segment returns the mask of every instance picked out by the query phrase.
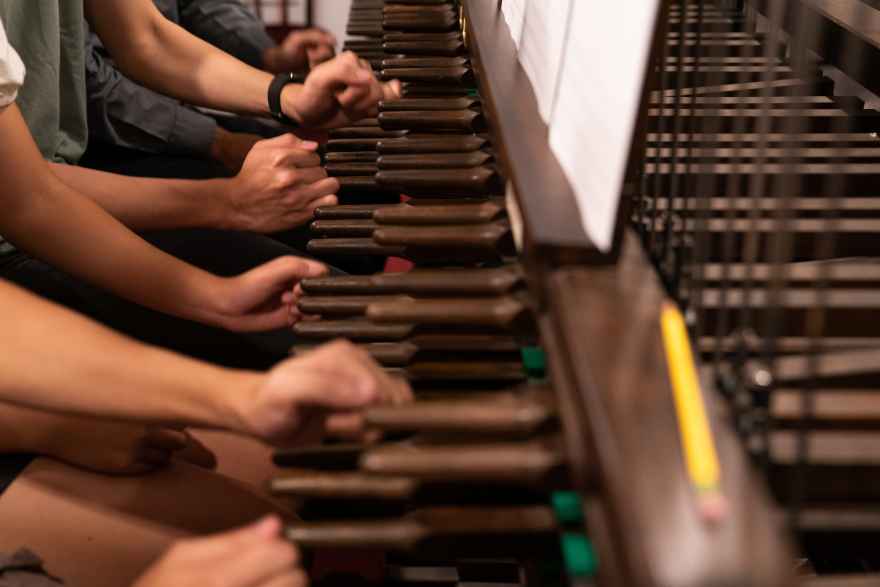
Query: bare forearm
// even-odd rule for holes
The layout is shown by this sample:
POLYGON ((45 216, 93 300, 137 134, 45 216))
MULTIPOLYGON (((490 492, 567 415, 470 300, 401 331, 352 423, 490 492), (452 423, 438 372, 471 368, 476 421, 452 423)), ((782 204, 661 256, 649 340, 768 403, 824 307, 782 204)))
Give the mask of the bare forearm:
POLYGON ((43 441, 44 437, 41 420, 47 416, 48 412, 22 407, 4 402, 0 402, 0 454, 33 452, 33 447, 40 445, 43 441))
POLYGON ((226 294, 227 281, 185 263, 151 246, 90 200, 83 197, 58 179, 40 156, 16 106, 11 106, 0 113, 0 176, 6 181, 0 193, 0 206, 4 211, 0 218, 0 234, 21 248, 59 268, 135 302, 170 314, 214 324, 222 310, 216 301, 226 294))
POLYGON ((20 405, 80 414, 133 420, 230 428, 240 428, 236 405, 254 392, 261 376, 255 373, 222 369, 130 340, 70 311, 40 299, 11 285, 0 282, 0 319, 4 326, 0 331, 0 399, 20 405))
POLYGON ((230 188, 230 180, 222 179, 193 181, 189 180, 143 178, 126 177, 80 167, 61 164, 52 164, 53 171, 67 185, 82 194, 87 196, 125 225, 136 231, 178 228, 203 227, 221 228, 225 226, 223 205, 226 191, 230 188))
POLYGON ((158 250, 124 227, 93 203, 72 192, 59 181, 45 192, 32 195, 26 205, 9 212, 0 220, 0 232, 20 248, 55 266, 122 297, 163 312, 191 319, 204 319, 208 316, 201 307, 205 305, 207 294, 219 279, 158 250))
MULTIPOLYGON (((269 115, 268 92, 272 79, 270 74, 252 68, 206 43, 165 18, 149 0, 86 0, 86 17, 123 72, 150 88, 194 104, 249 114, 269 115)), ((399 82, 379 83, 368 63, 349 51, 338 58, 314 67, 303 85, 286 84, 280 94, 281 111, 302 126, 318 129, 340 128, 360 119, 375 115, 379 101, 395 99, 400 96, 399 82)))
POLYGON ((267 115, 269 111, 266 96, 272 75, 249 66, 191 34, 162 16, 151 2, 126 0, 110 2, 92 0, 86 4, 88 18, 124 74, 157 91, 193 104, 248 114, 267 115))

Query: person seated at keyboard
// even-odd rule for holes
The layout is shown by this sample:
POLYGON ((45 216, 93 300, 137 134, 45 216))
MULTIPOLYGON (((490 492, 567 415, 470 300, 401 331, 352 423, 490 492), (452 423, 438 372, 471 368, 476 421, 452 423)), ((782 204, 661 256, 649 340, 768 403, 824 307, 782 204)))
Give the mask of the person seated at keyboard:
MULTIPOLYGON (((84 163, 97 168, 138 175, 175 174, 188 177, 211 177, 239 171, 250 148, 264 136, 282 133, 282 127, 263 125, 252 119, 217 117, 201 112, 180 101, 149 89, 125 76, 119 70, 97 35, 90 33, 87 38, 86 71, 90 144, 84 163), (186 165, 181 162, 167 161, 174 158, 185 159, 186 165)), ((239 0, 153 0, 160 12, 169 20, 253 67, 274 73, 296 72, 303 73, 333 57, 336 40, 332 34, 316 28, 292 32, 279 44, 271 38, 259 18, 239 0)))
MULTIPOLYGON (((248 66, 168 21, 150 0, 68 0, 47 11, 38 3, 0 3, 0 18, 29 71, 15 106, 10 109, 1 139, 17 158, 32 154, 17 123, 26 122, 48 167, 21 159, 4 174, 6 196, 17 198, 5 206, 0 251, 0 275, 48 298, 71 307, 137 338, 225 364, 266 365, 286 354, 294 341, 279 297, 298 279, 325 270, 322 266, 289 256, 297 251, 259 233, 271 233, 304 224, 317 206, 335 204, 338 184, 320 168, 315 144, 288 135, 257 142, 236 177, 197 181, 127 177, 75 166, 86 145, 83 13, 124 72, 148 86, 188 102, 253 115, 277 114, 312 129, 334 128, 374 113, 380 100, 398 95, 399 85, 379 83, 366 63, 347 53, 315 67, 304 84, 276 84, 272 75, 248 66), (59 218, 56 205, 47 210, 47 201, 84 196, 96 206, 87 214, 59 218), (128 231, 139 232, 164 252, 148 247, 128 231), (66 242, 74 226, 78 227, 76 244, 66 242)), ((17 93, 10 46, 5 43, 2 83, 17 93)))
MULTIPOLYGON (((319 440, 321 430, 332 430, 336 417, 350 422, 351 412, 375 404, 408 402, 412 395, 405 383, 392 379, 362 351, 347 342, 330 343, 310 353, 283 362, 267 372, 228 369, 190 359, 156 347, 147 346, 0 280, 0 345, 4 350, 0 364, 0 396, 5 416, 49 428, 36 430, 23 426, 0 428, 0 443, 25 433, 32 435, 69 434, 56 439, 53 444, 80 444, 53 456, 105 470, 125 467, 128 472, 154 467, 188 444, 187 437, 176 429, 189 425, 221 429, 251 435, 273 444, 287 446, 319 440), (152 429, 137 450, 109 452, 111 446, 123 446, 125 438, 92 437, 84 442, 82 429, 72 436, 62 422, 77 417, 88 419, 100 418, 151 425, 152 429), (82 452, 90 446, 96 451, 88 456, 82 452)), ((135 583, 136 587, 225 584, 233 587, 306 585, 295 546, 280 538, 281 521, 273 517, 241 530, 180 541, 135 583)), ((122 424, 95 424, 94 434, 117 433, 122 424)), ((28 445, 25 440, 24 450, 44 449, 45 445, 28 445)))
MULTIPOLYGON (((0 402, 70 414, 225 428, 280 442, 292 441, 303 420, 299 402, 331 407, 358 407, 390 393, 396 397, 408 394, 405 384, 394 383, 365 353, 346 343, 335 343, 302 357, 285 361, 268 374, 209 365, 133 341, 0 279, 0 344, 5 349, 0 360, 0 402), (169 398, 150 397, 164 392, 169 398)), ((148 311, 232 331, 257 331, 290 326, 302 318, 296 304, 301 292, 298 282, 302 277, 322 275, 326 268, 318 262, 289 256, 276 259, 240 275, 218 277, 152 247, 92 199, 67 183, 41 155, 16 102, 25 74, 25 67, 0 26, 0 174, 6 183, 0 193, 0 232, 21 248, 62 270, 148 311)), ((184 448, 188 443, 180 435, 159 435, 151 448, 184 448)), ((0 426, 0 446, 4 435, 15 434, 8 426, 0 426)), ((13 423, 16 418, 0 412, 0 420, 13 423)), ((65 429, 61 422, 46 420, 46 429, 56 424, 65 429)), ((38 448, 18 445, 19 451, 38 448)))

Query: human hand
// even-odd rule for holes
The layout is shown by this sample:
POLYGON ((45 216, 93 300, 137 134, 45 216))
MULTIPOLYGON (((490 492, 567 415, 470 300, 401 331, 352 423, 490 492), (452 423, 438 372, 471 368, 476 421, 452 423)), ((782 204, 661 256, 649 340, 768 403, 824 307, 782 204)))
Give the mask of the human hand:
POLYGON ((183 430, 112 421, 107 421, 46 412, 39 415, 39 424, 30 421, 30 425, 39 425, 43 446, 33 446, 33 451, 91 471, 115 475, 136 475, 145 473, 168 465, 173 457, 206 468, 215 468, 216 456, 200 442, 183 430))
POLYGON ((313 28, 309 29, 291 32, 278 46, 267 49, 264 55, 264 68, 268 71, 275 73, 302 71, 312 68, 334 57, 337 41, 334 35, 321 29, 313 28))
POLYGON ((232 331, 265 331, 291 326, 302 317, 296 307, 302 291, 298 284, 301 279, 324 276, 328 270, 326 266, 316 261, 292 256, 285 256, 273 260, 238 276, 223 279, 220 291, 215 292, 216 308, 212 323, 232 331))
POLYGON ((294 545, 280 537, 281 523, 277 517, 272 516, 244 528, 203 538, 179 540, 134 583, 133 587, 203 587, 213 585, 222 585, 226 587, 306 587, 308 583, 307 575, 299 566, 299 552, 294 545))
POLYGON ((352 52, 345 53, 314 68, 301 86, 293 84, 286 86, 282 93, 282 108, 285 114, 305 127, 323 129, 339 128, 361 119, 377 115, 379 101, 400 98, 400 82, 382 83, 376 79, 368 62, 360 59, 352 52))
POLYGON ((278 446, 287 446, 315 441, 328 431, 345 427, 351 433, 351 414, 369 406, 386 403, 404 403, 412 400, 412 393, 408 383, 390 376, 364 351, 345 341, 334 341, 302 355, 283 362, 270 371, 250 396, 241 396, 238 411, 241 429, 278 446))
POLYGON ((320 165, 320 157, 316 154, 317 143, 301 140, 290 133, 275 138, 257 142, 249 152, 238 175, 230 181, 229 187, 223 197, 225 213, 222 228, 264 233, 277 232, 298 226, 312 219, 316 207, 334 205, 338 202, 336 195, 340 183, 334 178, 328 178, 326 172, 320 165))

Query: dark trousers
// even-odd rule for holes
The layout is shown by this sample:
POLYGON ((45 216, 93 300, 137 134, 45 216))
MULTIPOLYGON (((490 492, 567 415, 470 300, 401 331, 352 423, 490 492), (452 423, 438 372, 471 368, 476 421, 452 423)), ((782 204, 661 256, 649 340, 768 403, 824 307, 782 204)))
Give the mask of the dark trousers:
MULTIPOLYGON (((0 257, 0 279, 6 279, 39 295, 92 318, 118 331, 150 344, 165 347, 197 358, 232 367, 264 369, 281 360, 295 342, 290 329, 261 333, 237 334, 159 313, 130 302, 84 282, 21 252, 0 257)), ((276 239, 261 235, 230 231, 186 229, 155 232, 141 236, 165 252, 220 276, 237 275, 282 255, 300 255, 297 250, 276 239)), ((225 170, 216 163, 199 159, 150 155, 120 149, 99 147, 89 151, 83 161, 84 166, 132 176, 191 179, 205 179, 225 176, 225 170)), ((32 458, 27 455, 1 455, 0 460, 0 495, 32 458)))
MULTIPOLYGON (((284 357, 294 342, 293 334, 287 329, 270 333, 238 334, 162 314, 137 305, 84 282, 25 254, 19 252, 3 258, 0 264, 0 276, 33 292, 88 316, 116 330, 148 343, 157 345, 220 364, 238 367, 265 368, 284 357)), ((142 236, 158 248, 180 259, 220 276, 236 275, 283 255, 301 255, 298 251, 275 239, 262 235, 241 232, 201 229, 181 229, 147 233, 142 236)), ((113 148, 96 148, 89 151, 83 161, 85 166, 131 176, 195 179, 213 178, 225 173, 216 163, 199 159, 145 154, 113 148)))
MULTIPOLYGON (((293 334, 287 329, 274 332, 238 334, 163 314, 140 306, 86 283, 23 253, 17 252, 4 259, 0 271, 0 276, 41 296, 72 309, 125 334, 146 342, 220 364, 238 367, 265 368, 284 357, 294 342, 293 334)), ((278 241, 261 235, 213 230, 177 230, 145 234, 146 239, 167 253, 221 276, 235 275, 280 256, 297 253, 278 241)))

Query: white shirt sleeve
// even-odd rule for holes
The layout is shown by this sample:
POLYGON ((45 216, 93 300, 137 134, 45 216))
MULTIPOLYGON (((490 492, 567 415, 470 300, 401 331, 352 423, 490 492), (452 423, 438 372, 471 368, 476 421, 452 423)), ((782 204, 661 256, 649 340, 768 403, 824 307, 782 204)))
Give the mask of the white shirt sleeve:
POLYGON ((0 109, 4 108, 15 101, 19 89, 23 83, 25 75, 25 68, 18 54, 8 41, 3 24, 0 21, 0 109))

